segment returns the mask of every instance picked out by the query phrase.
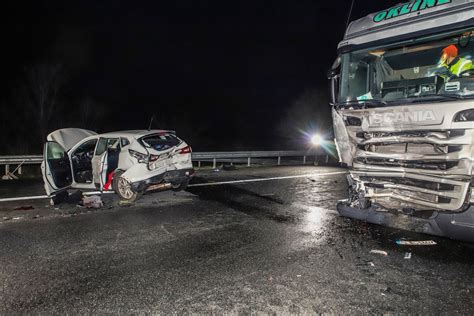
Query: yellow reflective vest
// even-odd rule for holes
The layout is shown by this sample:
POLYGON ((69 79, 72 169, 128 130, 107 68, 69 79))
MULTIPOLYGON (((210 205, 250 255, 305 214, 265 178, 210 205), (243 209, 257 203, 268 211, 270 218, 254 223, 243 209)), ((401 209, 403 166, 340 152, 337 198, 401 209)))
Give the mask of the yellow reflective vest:
POLYGON ((447 65, 448 64, 443 64, 444 67, 448 68, 452 75, 459 77, 463 72, 472 69, 474 69, 472 61, 467 59, 461 58, 456 58, 451 64, 447 65))

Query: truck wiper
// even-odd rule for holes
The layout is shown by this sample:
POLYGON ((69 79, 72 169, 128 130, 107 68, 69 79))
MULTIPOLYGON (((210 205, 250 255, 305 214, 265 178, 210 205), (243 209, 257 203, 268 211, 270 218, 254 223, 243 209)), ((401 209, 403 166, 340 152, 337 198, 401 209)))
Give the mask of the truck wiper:
POLYGON ((368 108, 373 107, 384 106, 388 104, 387 102, 380 100, 353 100, 351 101, 343 102, 335 104, 338 107, 348 107, 352 106, 360 108, 368 108))
POLYGON ((438 96, 449 99, 470 99, 474 98, 474 95, 466 95, 448 94, 437 94, 437 96, 438 96))
POLYGON ((421 97, 416 97, 399 99, 388 102, 388 104, 392 105, 393 104, 413 103, 430 102, 441 102, 456 99, 454 100, 464 99, 468 99, 474 97, 474 95, 472 96, 464 96, 453 94, 438 94, 434 95, 421 97))

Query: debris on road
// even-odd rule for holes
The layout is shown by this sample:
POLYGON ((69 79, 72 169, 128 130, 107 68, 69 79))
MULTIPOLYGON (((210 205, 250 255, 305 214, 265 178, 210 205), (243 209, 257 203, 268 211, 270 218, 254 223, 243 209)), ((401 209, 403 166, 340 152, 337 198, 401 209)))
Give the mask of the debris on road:
POLYGON ((379 254, 384 256, 388 256, 388 253, 386 251, 378 250, 371 250, 370 253, 375 254, 379 254))
POLYGON ((23 211, 28 210, 32 210, 35 208, 32 206, 23 206, 19 207, 13 209, 16 211, 23 211))
MULTIPOLYGON (((118 204, 119 206, 124 207, 129 207, 133 204, 131 202, 127 201, 120 200, 118 204)), ((158 204, 157 202, 156 204, 158 204)))
POLYGON ((375 264, 373 262, 369 262, 368 265, 372 266, 370 267, 375 267, 375 264))
POLYGON ((92 196, 86 196, 82 197, 82 205, 87 208, 93 208, 97 209, 103 207, 103 203, 100 197, 101 196, 94 195, 92 196))
POLYGON ((7 216, 3 217, 3 221, 7 221, 13 219, 10 217, 5 217, 7 216))
POLYGON ((213 172, 220 172, 222 170, 218 169, 213 169, 213 172))
POLYGON ((70 194, 66 191, 61 192, 52 197, 50 203, 54 206, 63 203, 71 204, 75 204, 80 203, 83 197, 82 191, 78 190, 70 194))
POLYGON ((412 253, 410 252, 406 252, 404 258, 404 259, 409 260, 411 259, 412 255, 412 253))
POLYGON ((386 287, 381 293, 382 296, 385 296, 393 291, 392 290, 390 287, 386 287))
POLYGON ((397 240, 396 243, 397 245, 401 245, 420 246, 428 246, 437 245, 437 243, 436 242, 432 240, 418 241, 399 240, 397 240))
POLYGON ((15 220, 19 220, 23 218, 23 216, 18 216, 20 217, 14 217, 11 219, 15 220))

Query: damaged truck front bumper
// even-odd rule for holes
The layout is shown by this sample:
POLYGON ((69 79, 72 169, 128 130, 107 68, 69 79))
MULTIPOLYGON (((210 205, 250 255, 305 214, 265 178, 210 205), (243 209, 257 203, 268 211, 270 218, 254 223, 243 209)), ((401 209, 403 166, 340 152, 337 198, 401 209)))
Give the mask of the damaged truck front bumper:
POLYGON ((434 211, 427 216, 419 216, 400 213, 395 213, 384 209, 376 205, 372 205, 366 208, 361 208, 350 205, 347 200, 338 202, 337 209, 341 216, 347 217, 371 223, 395 228, 440 236, 468 242, 474 242, 474 206, 470 206, 467 210, 461 213, 450 213, 434 211))
POLYGON ((415 105, 403 105, 368 108, 333 108, 333 116, 336 145, 341 162, 349 167, 349 196, 347 201, 339 203, 338 210, 341 215, 377 224, 408 230, 474 242, 474 125, 472 121, 460 121, 456 119, 460 113, 474 108, 473 100, 462 100, 439 103, 422 103, 415 105), (432 115, 432 120, 418 120, 413 117, 421 113, 432 115), (401 119, 393 120, 396 116, 401 119))

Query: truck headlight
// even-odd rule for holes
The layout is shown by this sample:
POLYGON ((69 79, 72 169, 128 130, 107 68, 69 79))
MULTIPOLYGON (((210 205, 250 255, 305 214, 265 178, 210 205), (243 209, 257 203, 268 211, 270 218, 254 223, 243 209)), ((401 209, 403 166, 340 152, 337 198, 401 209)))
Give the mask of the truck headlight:
POLYGON ((470 110, 465 110, 457 113, 454 118, 454 122, 467 122, 474 121, 474 109, 468 109, 470 110))

